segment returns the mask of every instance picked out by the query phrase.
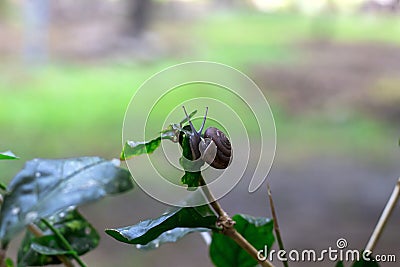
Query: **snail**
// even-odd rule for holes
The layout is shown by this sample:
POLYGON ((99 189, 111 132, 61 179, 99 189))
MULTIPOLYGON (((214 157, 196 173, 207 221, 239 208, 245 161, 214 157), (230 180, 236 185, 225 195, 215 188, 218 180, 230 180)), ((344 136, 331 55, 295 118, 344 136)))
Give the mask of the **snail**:
POLYGON ((184 106, 183 108, 189 124, 183 128, 179 136, 179 142, 182 146, 183 139, 183 135, 186 134, 189 136, 189 143, 192 156, 190 160, 195 161, 200 159, 206 162, 213 167, 217 169, 224 169, 228 167, 231 161, 232 157, 232 149, 231 144, 229 140, 224 133, 215 127, 210 127, 205 130, 204 135, 201 134, 205 125, 208 109, 207 107, 205 114, 200 130, 196 131, 188 115, 184 106))

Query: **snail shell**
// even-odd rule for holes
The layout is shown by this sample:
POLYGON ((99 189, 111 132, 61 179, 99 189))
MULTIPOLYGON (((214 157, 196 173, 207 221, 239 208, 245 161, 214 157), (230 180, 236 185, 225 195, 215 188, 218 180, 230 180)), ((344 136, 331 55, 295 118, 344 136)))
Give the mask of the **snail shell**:
MULTIPOLYGON (((215 127, 211 127, 207 128, 203 136, 201 133, 204 127, 207 115, 208 108, 206 108, 206 111, 202 125, 199 131, 196 131, 184 107, 183 108, 185 113, 187 117, 189 124, 182 129, 189 134, 190 147, 192 154, 192 160, 196 160, 201 158, 213 167, 217 169, 224 169, 228 167, 231 161, 232 157, 232 149, 231 144, 229 140, 224 133, 215 127)), ((183 137, 183 133, 181 133, 179 137, 179 142, 182 146, 183 137)))
POLYGON ((215 127, 211 127, 207 128, 204 134, 204 138, 205 140, 209 139, 210 141, 210 138, 214 144, 215 142, 216 148, 217 148, 215 157, 212 162, 206 161, 209 164, 213 167, 217 169, 224 169, 228 167, 230 163, 232 155, 232 149, 231 144, 229 140, 224 133, 217 128, 215 127))

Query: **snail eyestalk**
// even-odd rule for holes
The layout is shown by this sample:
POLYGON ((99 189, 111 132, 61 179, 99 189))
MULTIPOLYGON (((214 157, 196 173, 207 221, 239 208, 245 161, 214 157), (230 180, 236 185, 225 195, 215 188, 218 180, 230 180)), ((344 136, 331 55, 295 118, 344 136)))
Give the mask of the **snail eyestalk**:
MULTIPOLYGON (((180 137, 180 142, 179 142, 183 149, 184 157, 185 157, 189 146, 192 157, 191 162, 195 161, 199 159, 206 162, 216 169, 224 169, 228 167, 232 158, 232 148, 229 140, 223 132, 214 127, 207 128, 203 136, 200 136, 204 128, 208 111, 208 107, 207 107, 200 131, 196 131, 192 123, 184 106, 182 106, 190 126, 191 132, 182 131, 180 137)), ((226 235, 234 241, 251 256, 263 267, 273 267, 273 264, 267 260, 260 260, 258 257, 258 250, 252 245, 234 228, 235 222, 222 208, 211 192, 206 182, 201 174, 201 169, 197 180, 196 183, 201 186, 201 188, 210 205, 218 216, 218 219, 216 224, 222 234, 226 235)), ((185 183, 189 185, 186 181, 185 183)))
POLYGON ((194 127, 188 114, 185 108, 185 106, 182 106, 185 114, 189 123, 190 126, 193 133, 196 132, 197 132, 194 127))
POLYGON ((199 132, 201 134, 204 128, 208 112, 208 107, 206 107, 206 109, 203 121, 200 129, 199 132))
MULTIPOLYGON (((208 107, 206 107, 206 110, 202 125, 199 131, 196 131, 184 106, 182 106, 190 126, 184 126, 181 132, 189 136, 189 141, 190 147, 192 154, 191 160, 196 160, 202 157, 210 165, 214 168, 219 169, 226 169, 231 162, 232 158, 232 148, 229 140, 225 134, 216 127, 210 127, 206 129, 203 135, 202 134, 205 124, 208 112, 208 107), (188 132, 186 129, 190 127, 191 132, 188 132)), ((181 146, 182 144, 183 136, 181 134, 180 141, 181 146)))

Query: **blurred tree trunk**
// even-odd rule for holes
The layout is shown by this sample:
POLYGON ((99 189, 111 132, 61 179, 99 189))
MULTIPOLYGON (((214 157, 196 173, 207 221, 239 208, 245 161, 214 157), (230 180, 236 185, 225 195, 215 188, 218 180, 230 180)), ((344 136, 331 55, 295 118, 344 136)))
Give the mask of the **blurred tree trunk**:
POLYGON ((29 64, 35 65, 44 63, 48 57, 48 49, 47 49, 49 25, 49 0, 30 0, 23 2, 24 30, 24 60, 29 64))
POLYGON ((151 0, 128 0, 128 23, 127 21, 128 31, 129 35, 136 37, 140 37, 144 33, 147 28, 150 21, 151 6, 152 6, 151 0))
POLYGON ((392 4, 392 7, 391 7, 394 12, 395 10, 395 12, 399 10, 400 4, 400 0, 394 0, 392 4))

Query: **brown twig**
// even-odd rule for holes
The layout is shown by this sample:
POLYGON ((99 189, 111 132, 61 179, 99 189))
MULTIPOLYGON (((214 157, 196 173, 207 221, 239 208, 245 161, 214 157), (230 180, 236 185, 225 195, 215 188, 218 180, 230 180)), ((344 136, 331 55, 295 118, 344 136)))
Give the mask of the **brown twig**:
POLYGON ((399 199, 400 195, 400 178, 399 178, 389 199, 386 205, 370 238, 365 248, 365 250, 371 251, 371 253, 374 249, 386 225, 388 220, 392 213, 399 199))
MULTIPOLYGON (((274 230, 276 235, 279 248, 281 251, 285 251, 284 245, 283 242, 281 235, 277 217, 273 200, 272 195, 269 184, 267 184, 267 192, 269 200, 271 211, 273 219, 274 230)), ((286 259, 284 262, 283 260, 283 264, 285 267, 289 267, 288 262, 286 259)))
POLYGON ((5 261, 6 257, 6 250, 4 249, 0 249, 0 267, 5 267, 6 265, 5 261))
POLYGON ((222 227, 222 233, 232 239, 260 264, 261 266, 266 267, 275 267, 270 261, 266 260, 263 261, 258 258, 263 258, 263 255, 259 255, 257 249, 253 246, 234 228, 235 222, 230 217, 222 208, 215 198, 212 193, 209 189, 203 177, 201 175, 200 180, 200 184, 203 191, 211 206, 217 214, 219 218, 217 224, 218 226, 222 227))

